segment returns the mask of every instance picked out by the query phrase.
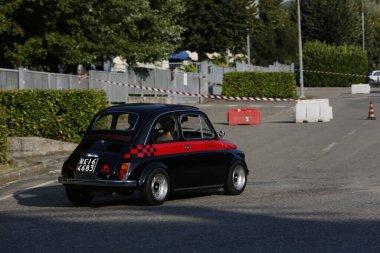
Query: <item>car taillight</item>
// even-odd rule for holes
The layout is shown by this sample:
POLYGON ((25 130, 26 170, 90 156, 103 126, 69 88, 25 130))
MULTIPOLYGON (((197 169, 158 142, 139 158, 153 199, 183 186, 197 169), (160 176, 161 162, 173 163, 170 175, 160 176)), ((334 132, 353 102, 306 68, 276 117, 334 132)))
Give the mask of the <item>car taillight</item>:
POLYGON ((130 163, 122 163, 119 175, 119 179, 121 180, 125 180, 128 173, 129 167, 130 167, 130 163))
POLYGON ((65 174, 73 172, 75 170, 74 166, 70 165, 72 164, 69 164, 67 160, 66 160, 63 165, 62 167, 61 174, 61 175, 65 175, 65 174))

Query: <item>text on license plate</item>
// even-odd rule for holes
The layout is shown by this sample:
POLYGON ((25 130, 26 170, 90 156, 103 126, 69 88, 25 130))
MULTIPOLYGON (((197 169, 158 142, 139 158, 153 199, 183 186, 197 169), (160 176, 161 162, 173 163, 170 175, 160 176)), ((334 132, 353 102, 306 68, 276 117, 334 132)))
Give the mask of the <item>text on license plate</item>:
POLYGON ((95 170, 97 163, 99 159, 100 158, 82 158, 84 157, 80 158, 78 165, 76 169, 76 171, 81 172, 86 172, 93 173, 95 170))

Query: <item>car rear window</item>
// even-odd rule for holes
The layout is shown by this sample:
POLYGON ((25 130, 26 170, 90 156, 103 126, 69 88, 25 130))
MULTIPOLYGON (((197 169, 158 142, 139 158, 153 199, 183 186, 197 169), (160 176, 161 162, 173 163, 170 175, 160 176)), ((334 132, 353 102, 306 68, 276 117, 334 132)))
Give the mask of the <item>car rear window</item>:
POLYGON ((96 131, 97 130, 110 130, 129 131, 134 130, 135 127, 138 120, 138 115, 135 113, 110 113, 106 114, 103 114, 99 115, 93 124, 91 129, 96 131))

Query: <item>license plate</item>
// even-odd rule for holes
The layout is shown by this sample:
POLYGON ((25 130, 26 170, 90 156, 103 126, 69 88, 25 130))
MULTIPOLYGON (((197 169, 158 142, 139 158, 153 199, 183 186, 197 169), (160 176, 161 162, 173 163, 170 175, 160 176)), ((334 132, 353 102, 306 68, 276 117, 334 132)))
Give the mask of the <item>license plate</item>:
POLYGON ((77 166, 76 171, 79 172, 94 173, 97 163, 99 159, 100 158, 94 158, 82 157, 82 159, 81 157, 77 166))

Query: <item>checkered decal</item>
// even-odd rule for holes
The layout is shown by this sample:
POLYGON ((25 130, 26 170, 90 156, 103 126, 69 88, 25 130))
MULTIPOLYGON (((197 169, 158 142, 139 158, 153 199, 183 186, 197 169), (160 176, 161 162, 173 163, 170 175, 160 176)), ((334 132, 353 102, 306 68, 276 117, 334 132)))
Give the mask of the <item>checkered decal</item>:
POLYGON ((149 145, 138 145, 135 147, 131 147, 129 153, 125 154, 124 157, 126 159, 133 158, 137 158, 150 157, 154 156, 157 150, 156 149, 156 148, 151 145, 147 144, 149 145))

